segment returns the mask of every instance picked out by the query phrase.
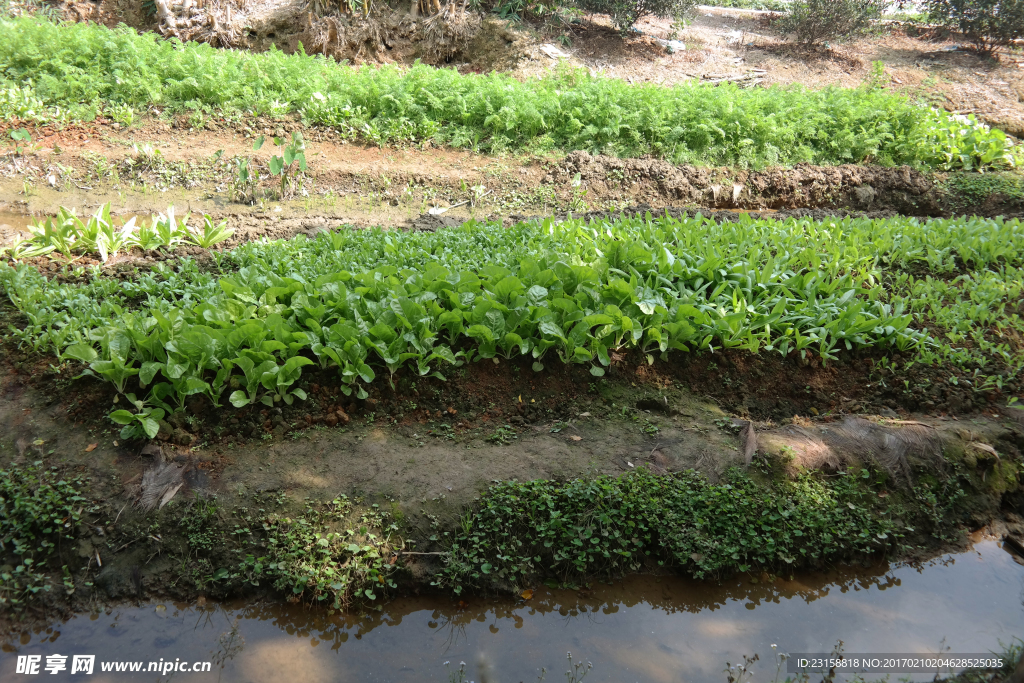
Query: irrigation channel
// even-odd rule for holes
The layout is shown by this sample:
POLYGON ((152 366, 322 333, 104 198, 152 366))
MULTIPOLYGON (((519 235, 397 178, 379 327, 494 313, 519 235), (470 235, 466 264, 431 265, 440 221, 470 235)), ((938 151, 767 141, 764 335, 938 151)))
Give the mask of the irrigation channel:
MULTIPOLYGON (((465 681, 480 680, 481 656, 493 672, 488 681, 535 681, 546 666, 548 682, 562 680, 567 666, 566 653, 593 664, 586 681, 676 681, 722 683, 726 662, 742 663, 742 655, 759 654, 754 680, 773 680, 776 670, 772 645, 780 652, 828 652, 842 639, 846 652, 979 653, 998 651, 1024 632, 1024 568, 996 540, 979 540, 969 552, 946 555, 920 565, 877 565, 777 578, 741 576, 717 584, 674 577, 637 576, 580 590, 537 588, 529 600, 467 598, 465 602, 442 596, 398 598, 377 611, 334 615, 278 603, 124 605, 96 614, 81 614, 4 646, 0 681, 25 680, 15 673, 16 655, 65 655, 96 654, 94 681, 167 680, 238 682, 446 681, 466 661, 465 681), (113 661, 175 661, 211 661, 210 673, 103 673, 100 664, 113 661)), ((78 680, 67 670, 45 680, 78 680)), ((932 676, 917 674, 913 680, 930 680, 932 676)))

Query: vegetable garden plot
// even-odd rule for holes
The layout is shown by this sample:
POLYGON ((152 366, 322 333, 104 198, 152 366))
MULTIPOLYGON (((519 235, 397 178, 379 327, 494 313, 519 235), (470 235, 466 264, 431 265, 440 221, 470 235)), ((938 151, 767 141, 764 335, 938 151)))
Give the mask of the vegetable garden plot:
MULTIPOLYGON (((712 352, 723 347, 759 352, 815 354, 826 360, 854 347, 877 346, 914 351, 931 362, 950 360, 1016 375, 1024 363, 1024 350, 1009 343, 966 343, 963 331, 939 338, 914 322, 913 311, 930 301, 929 319, 943 320, 943 312, 962 305, 947 289, 933 297, 922 293, 930 280, 889 274, 914 265, 940 277, 964 268, 986 284, 1022 266, 1024 228, 1018 220, 751 220, 720 224, 708 220, 647 217, 610 222, 552 221, 522 223, 507 229, 475 221, 437 234, 340 230, 309 239, 248 243, 228 252, 213 252, 220 273, 203 272, 192 259, 182 259, 176 272, 164 265, 124 283, 96 269, 88 284, 59 284, 27 264, 0 265, 0 282, 26 321, 9 334, 40 351, 88 364, 87 372, 109 380, 136 407, 111 416, 128 427, 125 436, 156 433, 155 412, 182 411, 189 396, 204 395, 213 406, 287 403, 306 397, 297 384, 305 365, 336 369, 344 394, 365 397, 367 383, 392 380, 402 366, 442 378, 447 367, 484 359, 531 356, 538 371, 551 362, 588 364, 593 375, 602 376, 613 352, 637 348, 651 361, 670 352, 712 352)), ((964 297, 984 296, 986 312, 1020 287, 974 286, 964 297)), ((991 327, 1020 330, 1021 320, 1008 312, 1003 319, 978 318, 977 337, 991 327)))
POLYGON ((513 150, 584 150, 622 156, 657 155, 678 163, 750 166, 855 163, 907 164, 924 168, 1012 167, 1019 163, 1020 151, 1003 133, 967 117, 953 115, 878 89, 775 87, 746 90, 730 85, 637 85, 569 70, 524 83, 502 74, 475 75, 425 66, 356 68, 320 57, 274 51, 258 54, 214 48, 85 23, 56 25, 30 17, 0 22, 5 39, 0 46, 0 117, 56 122, 91 118, 103 113, 119 121, 133 120, 135 109, 158 108, 209 114, 216 110, 280 117, 298 113, 310 124, 333 127, 346 136, 381 145, 429 140, 457 147, 498 152, 513 150))

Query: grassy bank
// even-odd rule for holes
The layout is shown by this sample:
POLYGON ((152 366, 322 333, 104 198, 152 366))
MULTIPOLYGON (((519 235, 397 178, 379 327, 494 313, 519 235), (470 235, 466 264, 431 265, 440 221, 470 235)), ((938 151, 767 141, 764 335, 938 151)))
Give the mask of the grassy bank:
POLYGON ((112 30, 93 24, 52 24, 32 17, 3 21, 5 39, 0 49, 0 118, 88 118, 101 113, 126 122, 151 106, 208 115, 215 110, 262 115, 300 114, 310 123, 335 127, 347 136, 382 144, 425 140, 479 150, 587 150, 624 156, 658 155, 676 162, 749 166, 870 162, 944 168, 972 168, 987 164, 1013 165, 1018 157, 1001 132, 873 88, 808 90, 793 86, 746 90, 729 85, 636 86, 571 70, 523 83, 502 74, 476 75, 418 65, 408 70, 392 67, 353 67, 320 57, 276 52, 252 54, 142 35, 124 27, 112 30))
POLYGON ((137 597, 141 588, 116 579, 149 551, 133 548, 122 554, 132 539, 150 539, 165 557, 158 590, 159 594, 190 598, 197 593, 223 597, 262 591, 333 608, 379 600, 403 584, 409 588, 428 583, 459 593, 471 590, 515 590, 543 581, 572 585, 592 579, 663 568, 703 578, 721 578, 737 572, 760 571, 784 572, 827 566, 837 562, 937 548, 954 539, 975 491, 967 475, 923 476, 915 486, 901 490, 889 486, 884 473, 866 470, 830 476, 805 472, 792 481, 782 474, 782 463, 761 462, 751 474, 733 470, 718 484, 693 471, 657 476, 642 468, 621 477, 495 483, 482 493, 480 501, 447 524, 433 521, 430 541, 421 536, 426 529, 409 526, 397 502, 369 503, 340 496, 298 503, 281 492, 256 493, 243 499, 230 494, 181 496, 156 512, 123 511, 119 502, 92 500, 95 483, 72 468, 13 463, 0 470, 0 537, 4 541, 0 579, 0 608, 21 611, 34 605, 88 600, 102 590, 111 598, 137 597), (434 562, 412 574, 406 566, 408 548, 429 549, 434 562), (103 557, 104 571, 79 551, 84 545, 103 557), (107 530, 102 539, 94 535, 100 526, 107 530))

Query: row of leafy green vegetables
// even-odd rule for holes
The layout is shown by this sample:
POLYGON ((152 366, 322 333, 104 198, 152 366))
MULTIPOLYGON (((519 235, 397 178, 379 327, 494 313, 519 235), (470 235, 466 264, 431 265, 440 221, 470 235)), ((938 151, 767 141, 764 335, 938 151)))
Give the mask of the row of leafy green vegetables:
POLYGON ((408 367, 420 375, 440 375, 446 367, 480 359, 531 357, 537 370, 551 360, 589 365, 594 376, 604 375, 612 350, 640 349, 650 360, 669 351, 714 351, 721 348, 817 354, 826 359, 857 346, 923 347, 933 343, 924 332, 913 329, 903 299, 892 297, 882 284, 883 269, 922 262, 934 273, 1023 262, 1024 228, 1019 221, 977 219, 919 222, 913 219, 742 220, 720 224, 704 218, 653 217, 649 215, 610 221, 524 222, 510 228, 475 222, 437 233, 343 230, 290 240, 251 242, 217 256, 222 278, 185 259, 176 272, 164 266, 125 283, 101 276, 84 285, 48 281, 29 265, 0 266, 0 283, 28 322, 9 333, 39 351, 89 364, 89 372, 111 381, 135 408, 114 413, 129 435, 153 432, 165 411, 182 410, 189 396, 204 395, 217 407, 226 399, 236 407, 292 401, 306 396, 298 384, 304 366, 337 371, 344 393, 365 397, 367 384, 408 367))
POLYGON ((278 117, 295 112, 308 121, 380 145, 429 139, 452 146, 494 151, 576 149, 625 156, 655 154, 675 162, 741 166, 854 163, 906 164, 941 169, 1015 166, 1021 162, 1021 149, 1004 133, 973 119, 920 104, 879 88, 807 90, 801 87, 740 88, 731 84, 634 85, 566 67, 550 77, 521 82, 506 74, 477 75, 426 66, 355 68, 322 56, 219 50, 200 43, 168 41, 124 27, 113 30, 91 23, 59 24, 26 17, 0 22, 0 116, 57 123, 101 113, 128 123, 150 106, 233 117, 242 112, 278 117))

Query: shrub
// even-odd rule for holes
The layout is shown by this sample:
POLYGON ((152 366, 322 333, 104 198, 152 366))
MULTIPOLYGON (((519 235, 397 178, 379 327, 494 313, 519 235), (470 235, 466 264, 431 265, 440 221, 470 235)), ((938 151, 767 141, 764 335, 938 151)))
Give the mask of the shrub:
POLYGON ((1024 37, 1024 0, 929 0, 928 5, 929 14, 932 20, 963 33, 966 38, 971 41, 979 52, 986 55, 991 55, 997 46, 1007 44, 1012 40, 1024 37))
POLYGON ((627 30, 642 18, 649 16, 670 17, 681 17, 692 11, 696 4, 696 0, 576 0, 577 7, 587 12, 606 14, 610 16, 615 26, 621 31, 627 30))
POLYGON ((787 33, 793 33, 798 41, 806 45, 816 45, 828 41, 837 41, 860 34, 869 27, 872 20, 880 16, 886 2, 882 0, 795 0, 792 4, 790 11, 778 24, 781 30, 787 33))

